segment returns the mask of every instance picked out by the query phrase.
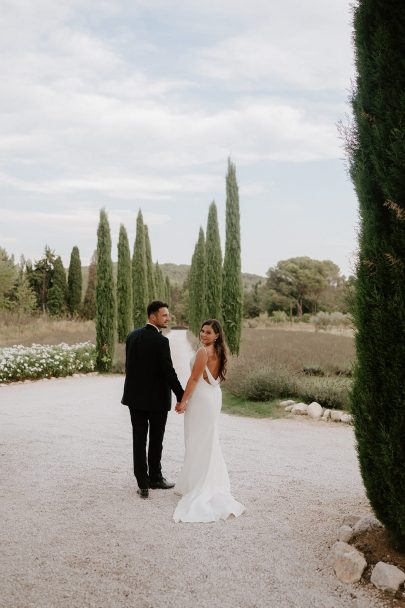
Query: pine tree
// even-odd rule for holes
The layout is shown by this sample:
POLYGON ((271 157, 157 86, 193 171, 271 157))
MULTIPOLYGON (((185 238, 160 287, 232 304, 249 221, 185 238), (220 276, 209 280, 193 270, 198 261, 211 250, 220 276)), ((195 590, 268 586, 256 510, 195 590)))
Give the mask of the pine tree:
POLYGON ((170 280, 168 276, 169 275, 166 275, 165 280, 165 300, 167 304, 168 302, 169 308, 171 304, 171 289, 170 280))
POLYGON ((207 318, 220 319, 221 315, 222 279, 222 257, 216 205, 214 201, 210 204, 207 227, 206 243, 207 279, 206 300, 207 318))
POLYGON ((165 298, 165 286, 164 279, 162 271, 158 262, 156 262, 155 269, 155 274, 154 272, 155 277, 156 293, 156 298, 163 301, 165 298))
POLYGON ((405 141, 403 127, 405 112, 405 72, 403 68, 405 20, 405 4, 398 2, 383 2, 375 0, 358 0, 354 15, 357 80, 353 98, 354 128, 348 135, 351 174, 359 201, 361 223, 357 271, 355 312, 357 361, 352 398, 352 406, 361 472, 368 497, 377 516, 397 540, 405 544, 405 336, 405 141))
POLYGON ((148 289, 147 300, 148 303, 156 299, 155 273, 152 259, 151 246, 148 229, 147 225, 144 226, 145 232, 145 250, 146 258, 147 280, 147 285, 148 289))
POLYGON ((111 256, 111 239, 109 223, 106 212, 103 208, 100 212, 100 218, 97 235, 97 266, 96 289, 96 335, 97 367, 99 371, 107 372, 111 370, 114 353, 115 307, 113 268, 111 256))
POLYGON ((78 247, 74 246, 71 253, 68 275, 67 299, 70 312, 73 315, 77 315, 79 311, 81 303, 82 287, 82 275, 80 255, 78 247))
POLYGON ((229 158, 226 180, 226 238, 223 271, 222 304, 222 316, 225 336, 230 350, 232 354, 239 354, 242 323, 243 301, 243 292, 241 274, 241 247, 240 224, 239 197, 235 166, 229 158))
POLYGON ((84 299, 82 307, 82 314, 83 318, 90 320, 95 319, 96 315, 96 286, 97 264, 97 252, 95 251, 92 257, 88 272, 88 281, 84 299))
POLYGON ((146 261, 145 238, 145 233, 142 212, 139 210, 137 221, 136 235, 132 263, 133 316, 133 324, 136 329, 144 325, 146 320, 147 296, 147 274, 146 261))
POLYGON ((47 308, 49 313, 53 316, 61 316, 65 314, 67 302, 67 289, 66 274, 61 257, 59 256, 55 258, 51 283, 53 285, 49 288, 47 300, 47 308))
POLYGON ((127 234, 125 227, 121 223, 119 234, 118 250, 117 285, 117 324, 118 342, 125 342, 126 338, 132 327, 132 282, 131 259, 129 244, 127 234))
POLYGON ((190 328, 195 335, 198 335, 201 324, 207 317, 206 304, 206 251, 204 231, 200 228, 198 240, 194 251, 190 273, 190 306, 190 328))

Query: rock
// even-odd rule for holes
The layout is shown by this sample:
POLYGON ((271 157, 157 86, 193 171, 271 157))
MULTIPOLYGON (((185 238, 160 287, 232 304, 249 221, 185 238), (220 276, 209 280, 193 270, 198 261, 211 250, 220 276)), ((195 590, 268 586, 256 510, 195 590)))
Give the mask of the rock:
POLYGON ((295 405, 289 405, 285 407, 285 411, 287 412, 291 412, 294 406, 295 405))
POLYGON ((333 422, 340 422, 341 418, 343 412, 339 410, 331 410, 331 412, 330 417, 333 422))
POLYGON ((380 561, 376 565, 373 570, 370 580, 377 588, 388 592, 394 594, 398 591, 399 587, 405 582, 405 573, 394 565, 388 564, 380 561))
POLYGON ((344 517, 342 525, 344 526, 348 526, 352 528, 353 528, 362 517, 362 516, 351 514, 344 517))
POLYGON ((347 543, 350 541, 353 536, 353 528, 347 525, 342 525, 339 530, 338 535, 338 540, 347 543))
POLYGON ((295 404, 295 401, 293 400, 282 400, 284 401, 280 401, 279 405, 282 407, 284 407, 291 406, 295 404))
POLYGON ((346 413, 342 413, 340 421, 343 423, 351 424, 353 419, 352 416, 352 415, 346 413))
POLYGON ((307 408, 308 408, 307 404, 303 403, 296 403, 291 410, 293 414, 302 415, 306 415, 307 413, 307 408))
POLYGON ((360 518, 354 526, 353 530, 355 535, 357 535, 365 531, 373 528, 382 527, 382 525, 376 517, 372 515, 367 515, 360 518))
POLYGON ((363 554, 359 552, 356 548, 344 542, 339 541, 332 547, 333 567, 335 572, 340 581, 347 583, 354 583, 359 581, 367 565, 366 561, 363 554))
POLYGON ((330 418, 331 414, 331 410, 329 409, 325 409, 324 411, 321 419, 325 421, 328 421, 330 418))
POLYGON ((323 410, 322 406, 318 403, 316 402, 312 402, 312 403, 308 405, 307 412, 309 416, 310 417, 316 419, 320 419, 322 415, 323 411, 323 410))

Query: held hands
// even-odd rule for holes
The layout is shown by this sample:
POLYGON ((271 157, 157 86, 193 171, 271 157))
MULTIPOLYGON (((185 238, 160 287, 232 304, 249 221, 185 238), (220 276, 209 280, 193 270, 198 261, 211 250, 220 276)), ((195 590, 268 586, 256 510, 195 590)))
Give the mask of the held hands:
POLYGON ((175 411, 180 414, 185 412, 187 407, 187 402, 179 402, 181 403, 177 403, 175 407, 175 411))

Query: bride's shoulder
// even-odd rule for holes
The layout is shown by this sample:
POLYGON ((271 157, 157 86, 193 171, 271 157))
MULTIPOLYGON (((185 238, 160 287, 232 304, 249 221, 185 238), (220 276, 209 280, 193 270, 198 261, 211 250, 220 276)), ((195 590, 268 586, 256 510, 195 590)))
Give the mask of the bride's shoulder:
POLYGON ((201 346, 197 349, 196 354, 196 358, 202 359, 206 359, 208 358, 208 354, 206 348, 203 346, 201 346))

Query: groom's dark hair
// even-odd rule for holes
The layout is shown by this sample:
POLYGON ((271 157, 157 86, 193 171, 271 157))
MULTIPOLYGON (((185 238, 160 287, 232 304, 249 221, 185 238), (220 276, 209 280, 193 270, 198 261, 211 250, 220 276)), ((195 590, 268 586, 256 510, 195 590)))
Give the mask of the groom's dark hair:
POLYGON ((152 301, 147 307, 147 315, 148 317, 152 314, 156 312, 161 308, 168 308, 168 304, 164 302, 157 300, 156 301, 152 301))

